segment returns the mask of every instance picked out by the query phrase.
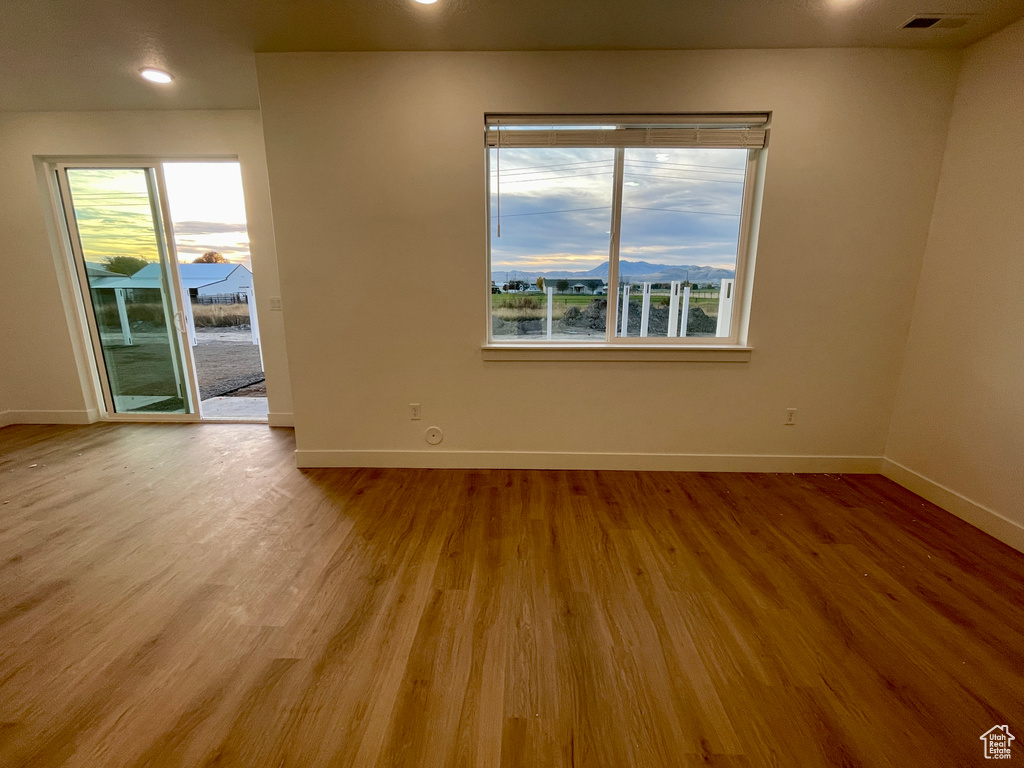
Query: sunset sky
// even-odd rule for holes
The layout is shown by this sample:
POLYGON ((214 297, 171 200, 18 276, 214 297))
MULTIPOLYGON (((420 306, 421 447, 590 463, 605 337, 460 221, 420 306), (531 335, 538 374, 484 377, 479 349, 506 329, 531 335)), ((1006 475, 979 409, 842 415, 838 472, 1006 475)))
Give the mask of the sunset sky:
MULTIPOLYGON (((167 163, 163 164, 179 262, 189 263, 208 250, 219 251, 230 262, 250 265, 244 203, 239 164, 234 162, 209 162, 205 163, 167 163)), ((69 169, 68 173, 76 219, 87 261, 104 262, 108 257, 118 255, 138 256, 154 262, 158 257, 145 173, 142 169, 122 168, 108 169, 69 169)))
MULTIPOLYGON (((540 148, 500 150, 501 238, 497 236, 499 161, 496 150, 491 149, 491 254, 493 271, 586 271, 602 265, 608 258, 614 157, 613 149, 540 148)), ((701 265, 734 269, 746 159, 746 150, 633 148, 626 150, 620 259, 670 265, 701 265)), ((207 250, 220 251, 229 262, 250 265, 240 168, 237 162, 163 163, 178 258, 188 264, 207 250)), ((87 261, 102 262, 113 255, 135 255, 154 262, 157 256, 144 170, 128 169, 69 169, 72 196, 87 261)))
MULTIPOLYGON (((611 219, 614 149, 522 148, 500 150, 500 188, 501 238, 497 236, 499 161, 496 148, 491 150, 491 241, 492 271, 587 271, 608 260, 611 219)), ((747 153, 740 149, 626 148, 620 259, 670 265, 701 265, 734 269, 747 153)))

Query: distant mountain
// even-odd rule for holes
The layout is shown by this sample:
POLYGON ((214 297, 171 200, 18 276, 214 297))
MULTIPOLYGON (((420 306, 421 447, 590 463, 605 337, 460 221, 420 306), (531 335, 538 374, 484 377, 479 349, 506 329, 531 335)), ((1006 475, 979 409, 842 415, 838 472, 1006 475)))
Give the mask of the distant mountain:
MULTIPOLYGON (((693 283, 708 283, 717 284, 723 279, 730 279, 734 277, 734 270, 697 265, 668 265, 637 261, 620 260, 619 265, 620 276, 633 283, 646 282, 669 282, 675 280, 688 280, 693 283)), ((588 271, 555 271, 543 272, 513 271, 492 271, 492 280, 499 285, 509 279, 521 279, 533 284, 538 276, 547 280, 568 279, 601 278, 608 280, 608 261, 588 271)))
MULTIPOLYGON (((636 261, 620 260, 619 265, 619 273, 624 276, 638 274, 651 274, 660 272, 666 270, 678 268, 667 265, 654 264, 643 261, 636 261)), ((602 277, 607 279, 609 270, 609 265, 607 261, 597 267, 579 275, 589 277, 602 277)))
POLYGON ((688 280, 692 283, 702 284, 706 283, 719 284, 722 279, 732 279, 735 275, 734 271, 720 268, 684 266, 685 267, 675 267, 655 273, 640 275, 627 274, 626 278, 631 282, 667 282, 688 280))

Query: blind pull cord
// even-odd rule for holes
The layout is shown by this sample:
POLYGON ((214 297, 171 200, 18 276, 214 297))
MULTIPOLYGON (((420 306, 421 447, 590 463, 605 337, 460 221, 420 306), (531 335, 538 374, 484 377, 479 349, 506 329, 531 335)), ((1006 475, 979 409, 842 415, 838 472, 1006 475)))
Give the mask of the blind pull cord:
POLYGON ((500 160, 501 138, 501 129, 498 125, 497 130, 496 165, 496 204, 497 226, 497 237, 500 238, 501 234, 500 209, 500 160))

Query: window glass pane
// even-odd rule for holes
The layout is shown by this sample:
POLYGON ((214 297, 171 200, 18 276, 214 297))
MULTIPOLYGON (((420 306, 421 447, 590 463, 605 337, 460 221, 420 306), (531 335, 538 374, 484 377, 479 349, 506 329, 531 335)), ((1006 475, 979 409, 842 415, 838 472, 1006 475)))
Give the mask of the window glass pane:
POLYGON ((147 171, 140 168, 73 168, 66 171, 88 284, 88 298, 92 304, 105 368, 116 413, 189 413, 185 392, 184 374, 168 294, 170 279, 160 258, 160 228, 154 218, 147 171))
POLYGON ((616 336, 667 337, 672 336, 709 337, 729 335, 747 154, 744 149, 635 148, 625 149, 618 288, 616 303, 616 336), (623 333, 623 307, 628 305, 626 329, 623 333))
POLYGON ((607 284, 614 169, 614 149, 490 149, 491 287, 492 334, 495 341, 602 341, 606 340, 607 284))

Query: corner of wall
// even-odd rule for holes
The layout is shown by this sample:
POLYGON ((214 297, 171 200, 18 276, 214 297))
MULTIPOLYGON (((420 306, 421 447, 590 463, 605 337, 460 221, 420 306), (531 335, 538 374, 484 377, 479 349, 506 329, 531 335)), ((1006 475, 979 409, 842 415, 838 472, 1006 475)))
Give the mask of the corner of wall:
POLYGON ((1023 487, 1019 481, 1019 467, 1024 455, 1017 437, 1024 425, 1024 412, 1019 405, 1024 388, 1007 350, 1020 340, 1013 330, 1019 309, 1016 290, 994 277, 1011 273, 1024 237, 1024 218, 1014 201, 1024 162, 1013 150, 1013 130, 1024 114, 1014 95, 1024 83, 1024 23, 1023 19, 969 47, 964 53, 957 79, 931 217, 886 438, 882 474, 1019 551, 1024 552, 1024 515, 1020 514, 1023 487), (963 297, 1002 282, 987 304, 989 334, 980 337, 957 319, 968 307, 963 297), (963 270, 964 258, 971 257, 971 269, 963 270))
POLYGON ((881 474, 889 479, 974 526, 1020 552, 1024 553, 1024 526, 942 484, 915 471, 904 465, 889 458, 884 458, 882 462, 881 474))
POLYGON ((933 235, 932 233, 936 204, 949 149, 949 138, 953 120, 956 96, 959 90, 965 55, 963 51, 956 51, 959 55, 956 66, 957 74, 946 117, 944 147, 941 163, 935 175, 930 194, 930 206, 931 212, 928 229, 919 251, 916 281, 913 286, 911 308, 906 325, 902 330, 902 353, 900 359, 900 369, 895 388, 891 394, 889 406, 889 421, 883 452, 883 459, 887 458, 900 395, 905 383, 907 357, 913 324, 924 274, 925 261, 933 235))

